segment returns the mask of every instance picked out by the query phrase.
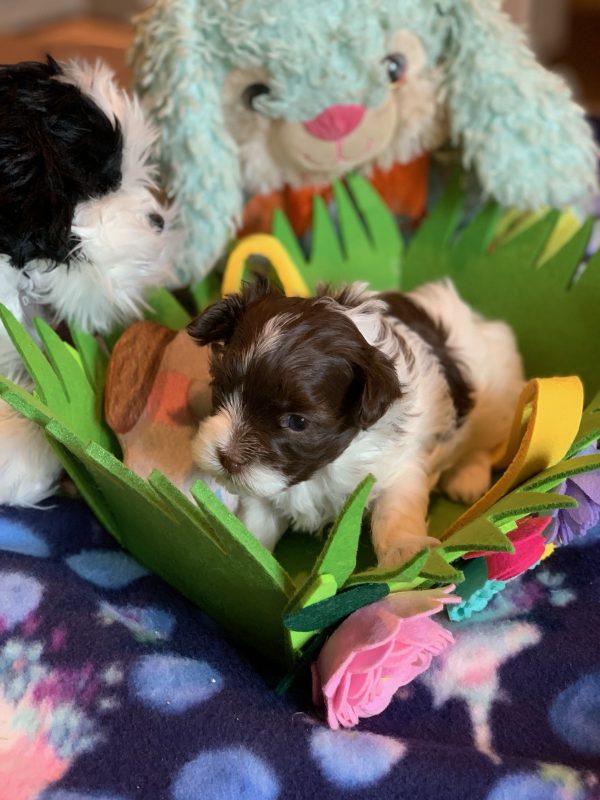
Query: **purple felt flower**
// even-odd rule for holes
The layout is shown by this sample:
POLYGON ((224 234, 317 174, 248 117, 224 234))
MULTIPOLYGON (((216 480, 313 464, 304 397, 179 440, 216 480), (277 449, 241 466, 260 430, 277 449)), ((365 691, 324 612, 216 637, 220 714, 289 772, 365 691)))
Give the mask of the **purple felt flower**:
MULTIPOLYGON (((600 521, 600 469, 568 478, 559 486, 554 489, 555 493, 571 497, 577 501, 578 507, 559 509, 555 514, 552 522, 548 528, 548 541, 561 545, 567 544, 574 539, 583 535, 600 521)), ((577 456, 597 454, 596 445, 579 452, 577 456)))

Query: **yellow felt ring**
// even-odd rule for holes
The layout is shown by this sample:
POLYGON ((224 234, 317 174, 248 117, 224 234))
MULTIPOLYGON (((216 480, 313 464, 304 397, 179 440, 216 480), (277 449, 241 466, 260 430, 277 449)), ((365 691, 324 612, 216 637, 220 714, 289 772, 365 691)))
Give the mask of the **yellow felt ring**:
POLYGON ((265 234, 256 234, 243 239, 235 246, 228 259, 223 278, 222 289, 222 296, 235 293, 240 291, 246 260, 251 256, 261 256, 268 259, 276 273, 287 296, 309 297, 310 293, 308 288, 291 258, 281 242, 272 236, 265 234))
POLYGON ((446 537, 481 515, 514 488, 532 476, 558 463, 565 457, 579 430, 583 409, 584 394, 582 382, 578 377, 558 377, 546 379, 536 379, 527 383, 520 397, 508 443, 502 456, 497 460, 496 466, 505 467, 505 472, 483 497, 473 505, 445 531, 442 538, 446 537))

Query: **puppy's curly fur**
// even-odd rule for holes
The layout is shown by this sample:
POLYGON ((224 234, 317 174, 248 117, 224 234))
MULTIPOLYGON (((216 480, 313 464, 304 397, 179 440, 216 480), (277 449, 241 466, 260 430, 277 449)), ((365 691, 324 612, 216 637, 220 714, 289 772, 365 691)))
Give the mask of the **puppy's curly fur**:
POLYGON ((369 292, 363 284, 353 284, 339 292, 310 299, 286 298, 264 283, 227 298, 207 310, 187 328, 199 344, 212 344, 213 415, 201 423, 194 447, 197 465, 242 497, 240 516, 252 532, 271 548, 288 525, 314 532, 336 517, 350 492, 368 472, 377 479, 371 496, 373 543, 381 564, 397 564, 428 543, 426 519, 430 489, 438 483, 451 497, 472 502, 490 486, 492 453, 507 435, 523 380, 522 365, 512 333, 504 323, 483 320, 462 301, 449 281, 426 285, 409 294, 369 292))

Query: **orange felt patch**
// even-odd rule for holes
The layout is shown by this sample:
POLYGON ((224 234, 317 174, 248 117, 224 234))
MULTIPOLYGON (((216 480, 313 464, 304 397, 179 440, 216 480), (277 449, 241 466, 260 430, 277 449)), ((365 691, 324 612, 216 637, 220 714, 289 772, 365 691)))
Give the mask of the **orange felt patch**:
POLYGON ((179 424, 182 416, 187 417, 189 413, 187 406, 188 394, 192 380, 187 376, 173 370, 166 370, 158 373, 147 401, 146 410, 149 419, 156 423, 171 426, 179 424))
MULTIPOLYGON (((257 233, 271 233, 273 216, 276 210, 283 211, 298 237, 302 236, 309 230, 313 219, 313 200, 315 196, 320 196, 326 204, 332 201, 332 186, 309 186, 294 188, 286 185, 281 189, 266 195, 257 195, 250 199, 244 209, 241 227, 238 232, 238 238, 257 233)), ((395 164, 388 171, 375 167, 370 181, 393 214, 406 217, 417 222, 426 211, 430 157, 427 153, 406 164, 395 164)))

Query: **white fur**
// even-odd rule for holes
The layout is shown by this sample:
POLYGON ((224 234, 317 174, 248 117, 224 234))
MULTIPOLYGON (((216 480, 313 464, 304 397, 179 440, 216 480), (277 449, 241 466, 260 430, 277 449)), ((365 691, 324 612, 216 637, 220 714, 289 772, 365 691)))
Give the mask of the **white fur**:
MULTIPOLYGON (((0 301, 35 335, 27 309, 28 304, 41 305, 41 313, 54 323, 65 320, 86 331, 107 333, 118 324, 125 324, 140 316, 145 306, 145 298, 149 288, 167 284, 171 277, 170 257, 175 245, 172 230, 172 214, 159 203, 148 159, 156 135, 145 119, 139 105, 117 86, 112 71, 103 64, 84 65, 73 62, 65 67, 65 75, 57 79, 75 84, 96 103, 110 119, 121 126, 124 143, 121 184, 114 192, 80 203, 76 208, 73 221, 73 232, 81 241, 73 260, 50 269, 48 263, 42 260, 29 262, 21 272, 11 267, 6 257, 0 255, 0 301), (165 218, 165 229, 161 233, 148 220, 153 212, 165 218)), ((22 505, 35 503, 52 493, 60 470, 41 431, 0 402, 0 502, 22 505)), ((24 384, 24 371, 5 331, 0 324, 0 374, 24 384)))
MULTIPOLYGON (((435 543, 427 537, 426 519, 430 490, 440 480, 454 498, 472 502, 490 486, 492 452, 507 438, 516 403, 523 384, 522 364, 513 335, 507 324, 483 320, 462 301, 450 281, 425 285, 409 295, 430 317, 443 323, 450 334, 448 342, 474 388, 474 407, 460 427, 456 426, 455 411, 440 364, 421 338, 412 329, 383 315, 384 305, 362 285, 356 285, 353 296, 361 302, 353 308, 343 308, 331 299, 323 301, 349 317, 367 341, 392 359, 404 394, 373 426, 359 433, 340 456, 302 483, 285 487, 285 478, 269 469, 262 486, 255 486, 261 464, 251 464, 252 481, 236 479, 235 489, 242 494, 240 516, 264 545, 272 547, 287 525, 313 532, 336 518, 349 494, 369 472, 377 478, 371 497, 373 540, 380 564, 394 564, 406 558, 422 546, 435 543), (396 333, 409 345, 413 358, 407 358, 396 333)), ((203 422, 196 441, 195 455, 201 467, 223 477, 214 448, 235 441, 237 426, 250 424, 238 402, 235 419, 223 412, 203 422)))
POLYGON ((65 79, 76 85, 93 100, 110 119, 120 124, 123 135, 122 183, 116 191, 81 203, 76 209, 73 222, 73 232, 82 242, 77 252, 78 260, 49 271, 45 262, 28 265, 29 290, 33 299, 52 308, 56 320, 66 319, 87 331, 108 332, 117 324, 124 324, 140 316, 145 306, 145 296, 150 287, 165 285, 172 279, 170 258, 174 244, 172 235, 157 231, 148 221, 148 216, 153 212, 165 217, 165 230, 171 227, 170 214, 158 202, 148 159, 156 135, 144 117, 138 102, 117 87, 112 71, 99 61, 94 65, 72 62, 65 69, 65 79))
POLYGON ((243 355, 243 360, 246 365, 250 363, 253 359, 264 356, 276 349, 281 339, 285 333, 285 326, 294 320, 296 315, 288 313, 282 313, 268 320, 265 324, 261 333, 260 339, 253 343, 250 347, 243 355))
MULTIPOLYGON (((29 506, 36 504, 54 492, 61 468, 44 436, 43 430, 29 420, 23 417, 0 399, 0 505, 29 506)), ((30 388, 23 376, 20 382, 30 388)))

